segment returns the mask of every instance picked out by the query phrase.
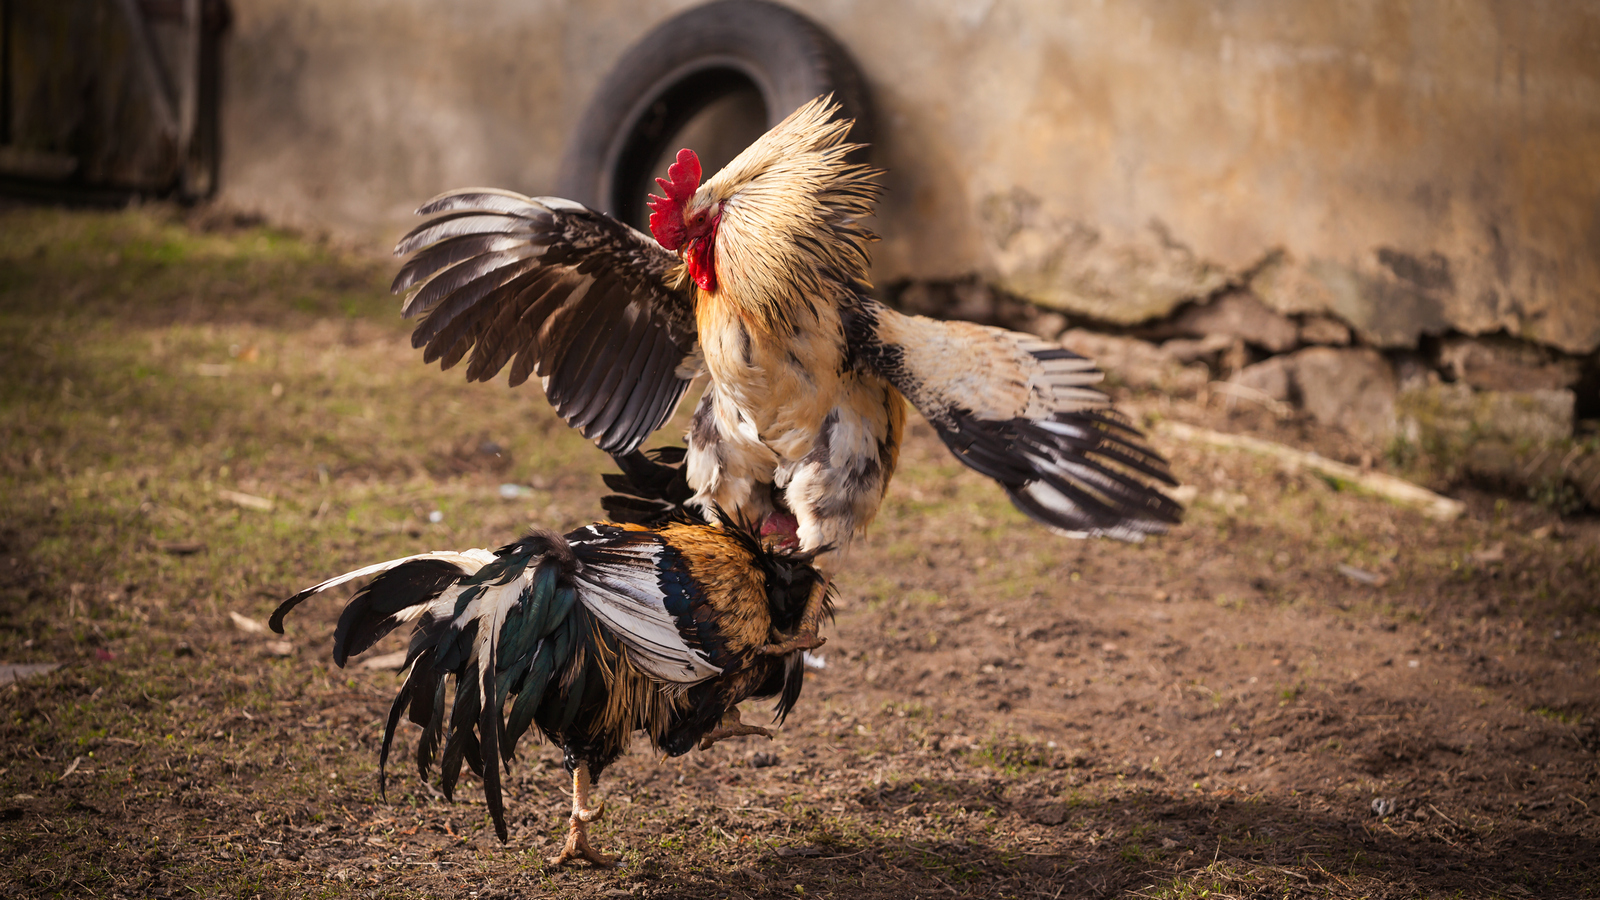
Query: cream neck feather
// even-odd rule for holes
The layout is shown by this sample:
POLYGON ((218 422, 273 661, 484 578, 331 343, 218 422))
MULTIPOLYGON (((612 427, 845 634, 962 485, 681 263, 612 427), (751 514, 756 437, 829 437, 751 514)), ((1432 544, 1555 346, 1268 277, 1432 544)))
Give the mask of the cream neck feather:
POLYGON ((859 222, 872 213, 881 190, 876 180, 881 171, 846 159, 859 145, 844 142, 852 122, 832 118, 838 107, 825 96, 807 103, 752 144, 699 189, 691 202, 692 208, 720 209, 721 218, 716 237, 717 290, 697 292, 699 303, 729 304, 747 324, 775 335, 792 334, 803 311, 813 303, 838 304, 847 294, 870 289, 868 244, 877 238, 859 222))

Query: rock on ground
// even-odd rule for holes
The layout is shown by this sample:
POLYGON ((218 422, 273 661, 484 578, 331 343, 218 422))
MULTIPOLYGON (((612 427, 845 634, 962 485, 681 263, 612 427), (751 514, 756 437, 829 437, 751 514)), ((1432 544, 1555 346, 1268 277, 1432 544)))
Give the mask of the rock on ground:
POLYGON ((1258 391, 1275 400, 1296 402, 1319 422, 1341 428, 1365 441, 1382 444, 1394 433, 1397 385, 1393 368, 1381 354, 1366 348, 1311 347, 1288 355, 1273 357, 1240 370, 1230 381, 1258 391))
POLYGON ((1293 349, 1299 341, 1298 329, 1288 318, 1268 307, 1250 292, 1231 291, 1205 304, 1190 306, 1178 312, 1171 325, 1178 333, 1193 337, 1224 335, 1236 337, 1271 353, 1280 353, 1293 349))
POLYGON ((1348 346, 1351 341, 1351 330, 1343 323, 1330 317, 1313 315, 1306 318, 1299 326, 1299 339, 1304 345, 1348 346))
POLYGON ((1285 402, 1291 401, 1296 393, 1294 382, 1293 360, 1288 356, 1274 356, 1240 370, 1230 378, 1230 382, 1258 391, 1274 400, 1285 402))
POLYGON ((1571 390, 1494 391, 1472 389, 1469 385, 1436 383, 1409 389, 1399 395, 1399 406, 1407 435, 1430 445, 1467 445, 1484 439, 1495 439, 1524 444, 1564 441, 1573 436, 1575 395, 1571 390))
POLYGON ((1578 383, 1582 374, 1579 361, 1531 344, 1500 338, 1449 337, 1441 343, 1439 366, 1455 380, 1476 388, 1494 391, 1526 391, 1567 389, 1578 383))

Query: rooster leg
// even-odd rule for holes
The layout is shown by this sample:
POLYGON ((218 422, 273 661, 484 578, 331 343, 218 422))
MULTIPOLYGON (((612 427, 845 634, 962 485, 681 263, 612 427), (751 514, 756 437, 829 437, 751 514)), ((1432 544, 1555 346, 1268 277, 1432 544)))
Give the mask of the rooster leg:
POLYGON ((718 726, 702 736, 699 749, 705 751, 718 741, 731 737, 750 735, 761 735, 770 739, 775 736, 772 730, 764 727, 749 725, 742 723, 738 708, 734 706, 725 712, 718 726))
POLYGON ((598 867, 609 867, 616 864, 616 860, 593 849, 588 840, 587 824, 601 820, 604 812, 604 803, 589 809, 590 778, 588 763, 580 761, 573 774, 573 806, 568 837, 562 853, 548 859, 550 865, 555 866, 582 859, 598 867))
POLYGON ((820 622, 823 615, 825 599, 831 583, 831 576, 818 581, 809 597, 799 625, 794 634, 786 639, 767 644, 757 648, 759 653, 781 656, 800 650, 809 650, 822 646, 827 640, 819 635, 820 622))

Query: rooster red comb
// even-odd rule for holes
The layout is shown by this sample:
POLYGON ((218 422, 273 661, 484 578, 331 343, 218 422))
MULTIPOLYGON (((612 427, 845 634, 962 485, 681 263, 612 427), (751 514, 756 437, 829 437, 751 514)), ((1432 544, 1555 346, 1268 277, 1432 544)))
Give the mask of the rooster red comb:
POLYGON ((665 196, 650 195, 647 204, 652 210, 649 220, 649 227, 656 240, 668 251, 679 250, 685 238, 684 208, 699 186, 702 173, 700 162, 692 150, 685 148, 678 152, 675 163, 668 167, 669 180, 660 178, 655 179, 665 196))

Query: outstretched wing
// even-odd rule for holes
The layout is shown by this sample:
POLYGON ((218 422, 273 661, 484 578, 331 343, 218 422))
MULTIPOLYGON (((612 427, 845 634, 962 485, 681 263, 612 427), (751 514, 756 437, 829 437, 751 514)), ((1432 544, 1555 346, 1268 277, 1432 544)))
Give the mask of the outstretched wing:
POLYGON ((531 375, 539 376, 549 399, 562 418, 609 453, 629 453, 671 417, 694 372, 697 340, 688 280, 678 277, 679 260, 649 237, 615 219, 571 201, 550 197, 532 198, 506 191, 475 188, 447 192, 424 205, 417 213, 437 216, 412 231, 396 246, 396 255, 412 254, 395 279, 391 290, 409 293, 402 312, 407 318, 422 317, 412 334, 413 347, 424 348, 425 362, 439 361, 446 370, 468 356, 468 381, 488 381, 510 364, 510 385, 519 385, 531 375))
POLYGON ((1104 377, 1091 361, 1040 338, 997 328, 905 315, 863 298, 849 325, 850 348, 857 362, 894 384, 933 425, 947 446, 964 464, 1000 482, 1015 505, 1033 519, 1075 537, 1099 535, 1135 540, 1181 520, 1182 507, 1151 484, 1176 484, 1161 456, 1143 443, 1141 433, 1111 408, 1108 396, 1092 387, 1104 377))

